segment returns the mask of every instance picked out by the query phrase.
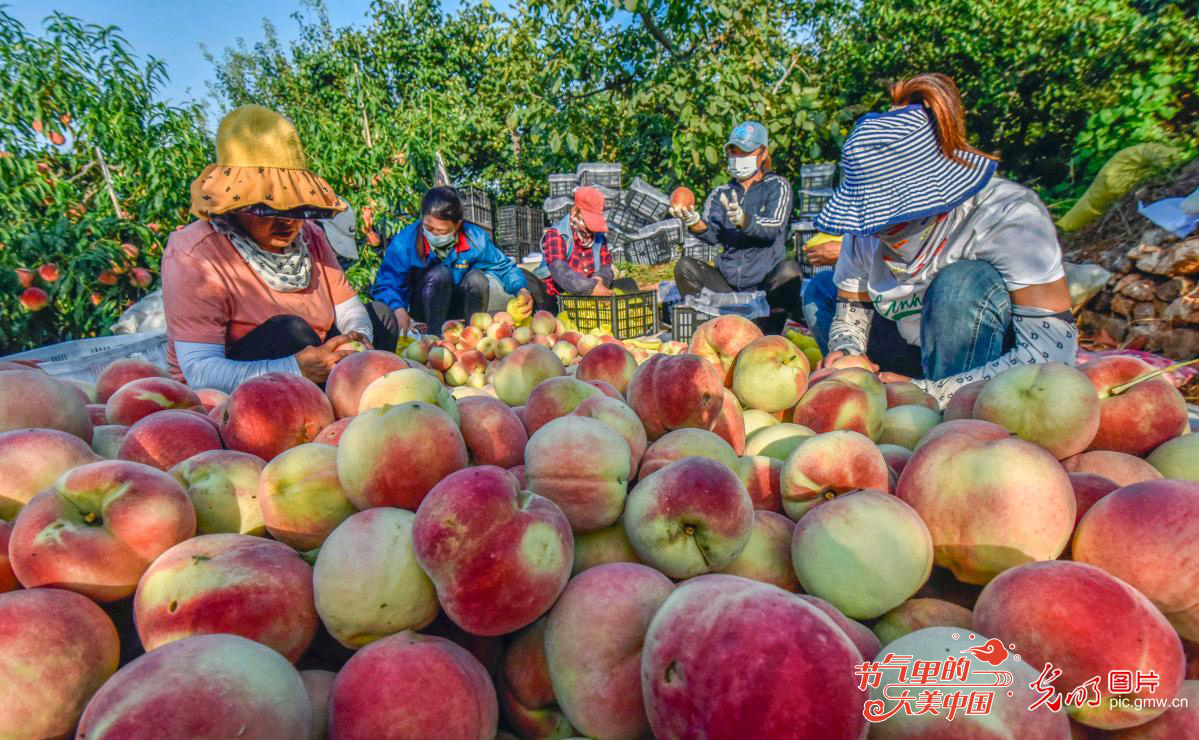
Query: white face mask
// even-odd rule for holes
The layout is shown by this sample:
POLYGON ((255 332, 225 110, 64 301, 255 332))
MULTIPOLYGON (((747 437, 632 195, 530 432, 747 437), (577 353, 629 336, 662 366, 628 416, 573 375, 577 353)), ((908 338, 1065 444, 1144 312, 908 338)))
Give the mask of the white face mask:
POLYGON ((426 239, 431 246, 436 249, 440 249, 448 246, 456 240, 457 236, 456 232, 451 232, 447 234, 440 235, 431 233, 429 230, 422 227, 423 232, 426 239))
POLYGON ((755 154, 748 155, 739 157, 731 155, 728 158, 728 172, 735 178, 739 180, 745 180, 754 175, 758 170, 757 158, 755 154))

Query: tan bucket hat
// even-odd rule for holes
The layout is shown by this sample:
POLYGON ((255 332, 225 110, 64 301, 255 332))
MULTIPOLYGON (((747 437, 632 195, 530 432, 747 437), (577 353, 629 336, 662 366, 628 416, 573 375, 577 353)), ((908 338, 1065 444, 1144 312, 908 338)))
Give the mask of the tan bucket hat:
POLYGON ((295 218, 328 218, 345 208, 326 181, 308 170, 306 158, 294 125, 280 114, 258 105, 246 105, 229 112, 219 124, 216 141, 217 163, 208 166, 191 184, 191 212, 202 219, 239 210, 248 210, 258 215, 271 215, 295 218))

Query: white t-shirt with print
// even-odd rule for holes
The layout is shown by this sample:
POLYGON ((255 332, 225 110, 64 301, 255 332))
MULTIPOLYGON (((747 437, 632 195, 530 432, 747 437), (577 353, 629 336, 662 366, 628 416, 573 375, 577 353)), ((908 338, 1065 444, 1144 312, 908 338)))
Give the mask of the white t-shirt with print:
POLYGON ((1009 291, 1052 282, 1064 277, 1061 251, 1052 217, 1033 190, 995 176, 983 189, 951 214, 953 220, 939 245, 927 256, 921 256, 911 273, 895 272, 889 267, 885 258, 889 252, 876 237, 846 237, 834 273, 834 282, 843 291, 869 294, 877 315, 897 322, 897 329, 909 344, 920 345, 920 320, 924 293, 937 273, 947 265, 960 260, 973 259, 991 263, 1001 275, 1009 291))

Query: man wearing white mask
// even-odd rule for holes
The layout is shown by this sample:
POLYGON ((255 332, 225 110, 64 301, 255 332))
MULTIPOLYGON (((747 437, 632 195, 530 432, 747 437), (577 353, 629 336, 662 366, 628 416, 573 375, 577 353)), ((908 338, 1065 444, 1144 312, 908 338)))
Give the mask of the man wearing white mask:
POLYGON ((731 180, 708 195, 701 214, 693 207, 672 206, 671 213, 682 221, 696 238, 723 248, 714 266, 687 256, 682 257, 675 265, 675 280, 682 296, 699 293, 704 287, 715 292, 763 290, 771 307, 797 319, 801 315, 800 268, 797 261, 785 257, 787 235, 792 209, 792 189, 786 179, 772 172, 767 132, 761 123, 751 121, 735 126, 728 139, 725 148, 731 180))

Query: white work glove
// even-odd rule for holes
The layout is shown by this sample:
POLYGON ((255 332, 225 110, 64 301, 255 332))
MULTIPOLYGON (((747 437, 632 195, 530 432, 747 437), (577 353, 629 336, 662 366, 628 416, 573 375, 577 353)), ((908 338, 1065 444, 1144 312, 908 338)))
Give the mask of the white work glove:
POLYGON ((739 229, 744 228, 747 223, 747 216, 742 209, 738 197, 734 192, 727 196, 721 195, 720 200, 725 209, 727 217, 731 223, 739 229))
POLYGON ((693 207, 672 206, 668 209, 671 215, 681 220, 685 226, 689 228, 697 224, 700 220, 700 216, 697 210, 693 207))

